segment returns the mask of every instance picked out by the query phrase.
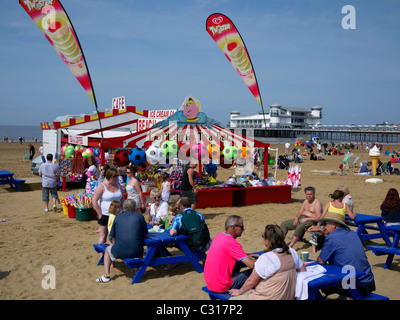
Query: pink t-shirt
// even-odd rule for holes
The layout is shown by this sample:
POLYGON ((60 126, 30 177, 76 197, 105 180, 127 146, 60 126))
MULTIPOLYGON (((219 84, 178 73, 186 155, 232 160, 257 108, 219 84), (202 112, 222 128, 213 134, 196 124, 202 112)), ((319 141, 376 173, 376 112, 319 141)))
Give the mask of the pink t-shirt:
POLYGON ((237 261, 247 257, 247 255, 243 250, 239 242, 229 234, 219 233, 213 240, 210 248, 207 254, 204 270, 204 278, 209 290, 216 292, 223 292, 227 290, 231 287, 233 282, 232 277, 232 271, 237 261))

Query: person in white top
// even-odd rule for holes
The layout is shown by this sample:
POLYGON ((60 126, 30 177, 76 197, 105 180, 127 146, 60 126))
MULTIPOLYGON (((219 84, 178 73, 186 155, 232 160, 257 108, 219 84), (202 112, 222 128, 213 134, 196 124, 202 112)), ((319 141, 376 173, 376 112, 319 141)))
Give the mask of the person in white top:
POLYGON ((98 223, 100 226, 100 231, 99 244, 106 243, 107 239, 108 231, 108 221, 110 214, 108 210, 112 201, 120 201, 123 205, 124 196, 121 190, 118 180, 118 172, 113 168, 109 168, 106 173, 106 180, 102 183, 97 186, 94 192, 93 199, 92 197, 93 208, 97 214, 98 218, 98 223))
POLYGON ((168 174, 164 174, 163 178, 163 182, 161 188, 161 200, 168 203, 171 196, 171 187, 170 178, 168 174))
POLYGON ((88 158, 89 167, 87 170, 87 175, 88 177, 93 176, 95 177, 95 181, 96 179, 97 181, 100 176, 100 172, 97 166, 96 160, 95 159, 93 155, 92 157, 88 158))
POLYGON ((295 250, 289 247, 285 242, 285 236, 281 228, 276 225, 266 225, 263 235, 264 244, 267 248, 267 252, 261 255, 255 263, 254 269, 249 277, 240 289, 233 289, 229 291, 232 296, 242 295, 253 288, 255 289, 249 294, 248 298, 256 300, 293 300, 295 297, 295 293, 297 272, 306 272, 305 266, 295 250))
POLYGON ((169 205, 168 207, 168 202, 162 201, 161 198, 161 192, 157 189, 153 189, 151 192, 151 199, 155 202, 151 204, 149 212, 148 219, 150 225, 156 225, 160 224, 160 220, 163 220, 168 213, 169 205))

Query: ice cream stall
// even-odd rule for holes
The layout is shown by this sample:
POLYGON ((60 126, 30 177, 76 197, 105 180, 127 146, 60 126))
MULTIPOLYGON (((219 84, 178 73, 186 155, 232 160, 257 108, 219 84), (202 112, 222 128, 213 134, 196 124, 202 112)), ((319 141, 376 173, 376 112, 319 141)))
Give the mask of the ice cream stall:
POLYGON ((175 190, 174 193, 179 194, 180 171, 179 167, 187 163, 192 159, 197 159, 198 165, 199 180, 204 179, 203 175, 213 175, 208 169, 217 167, 230 168, 234 166, 239 168, 254 161, 253 155, 255 150, 262 150, 263 154, 264 176, 259 178, 260 184, 246 187, 233 181, 220 185, 203 185, 198 190, 198 209, 211 206, 218 207, 247 205, 268 202, 291 202, 291 185, 271 185, 267 182, 268 174, 268 150, 269 144, 261 142, 250 137, 243 136, 223 127, 220 123, 210 118, 203 112, 200 102, 195 97, 188 95, 180 108, 172 115, 149 128, 118 140, 108 141, 108 145, 115 144, 126 150, 132 149, 129 155, 129 159, 139 165, 146 167, 153 165, 163 168, 168 168, 172 178, 171 184, 175 190))

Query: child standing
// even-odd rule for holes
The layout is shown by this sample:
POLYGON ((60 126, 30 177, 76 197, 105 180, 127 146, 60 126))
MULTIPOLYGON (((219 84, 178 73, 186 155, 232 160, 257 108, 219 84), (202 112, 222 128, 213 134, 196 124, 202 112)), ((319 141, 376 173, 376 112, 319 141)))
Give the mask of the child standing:
POLYGON ((163 182, 161 188, 161 200, 168 203, 171 195, 171 187, 170 178, 168 174, 164 174, 163 178, 163 182))
POLYGON ((115 219, 116 215, 120 213, 122 205, 121 206, 121 202, 117 201, 112 201, 109 208, 109 212, 110 214, 108 222, 108 233, 110 233, 114 219, 115 219))

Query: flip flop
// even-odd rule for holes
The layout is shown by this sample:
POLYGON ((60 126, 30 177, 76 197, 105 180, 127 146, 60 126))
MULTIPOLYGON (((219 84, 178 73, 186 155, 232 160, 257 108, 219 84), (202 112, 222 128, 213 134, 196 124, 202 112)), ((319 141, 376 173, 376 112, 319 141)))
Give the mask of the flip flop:
POLYGON ((107 277, 103 275, 103 276, 97 279, 96 278, 96 282, 101 283, 105 283, 110 281, 111 280, 110 277, 107 277))

